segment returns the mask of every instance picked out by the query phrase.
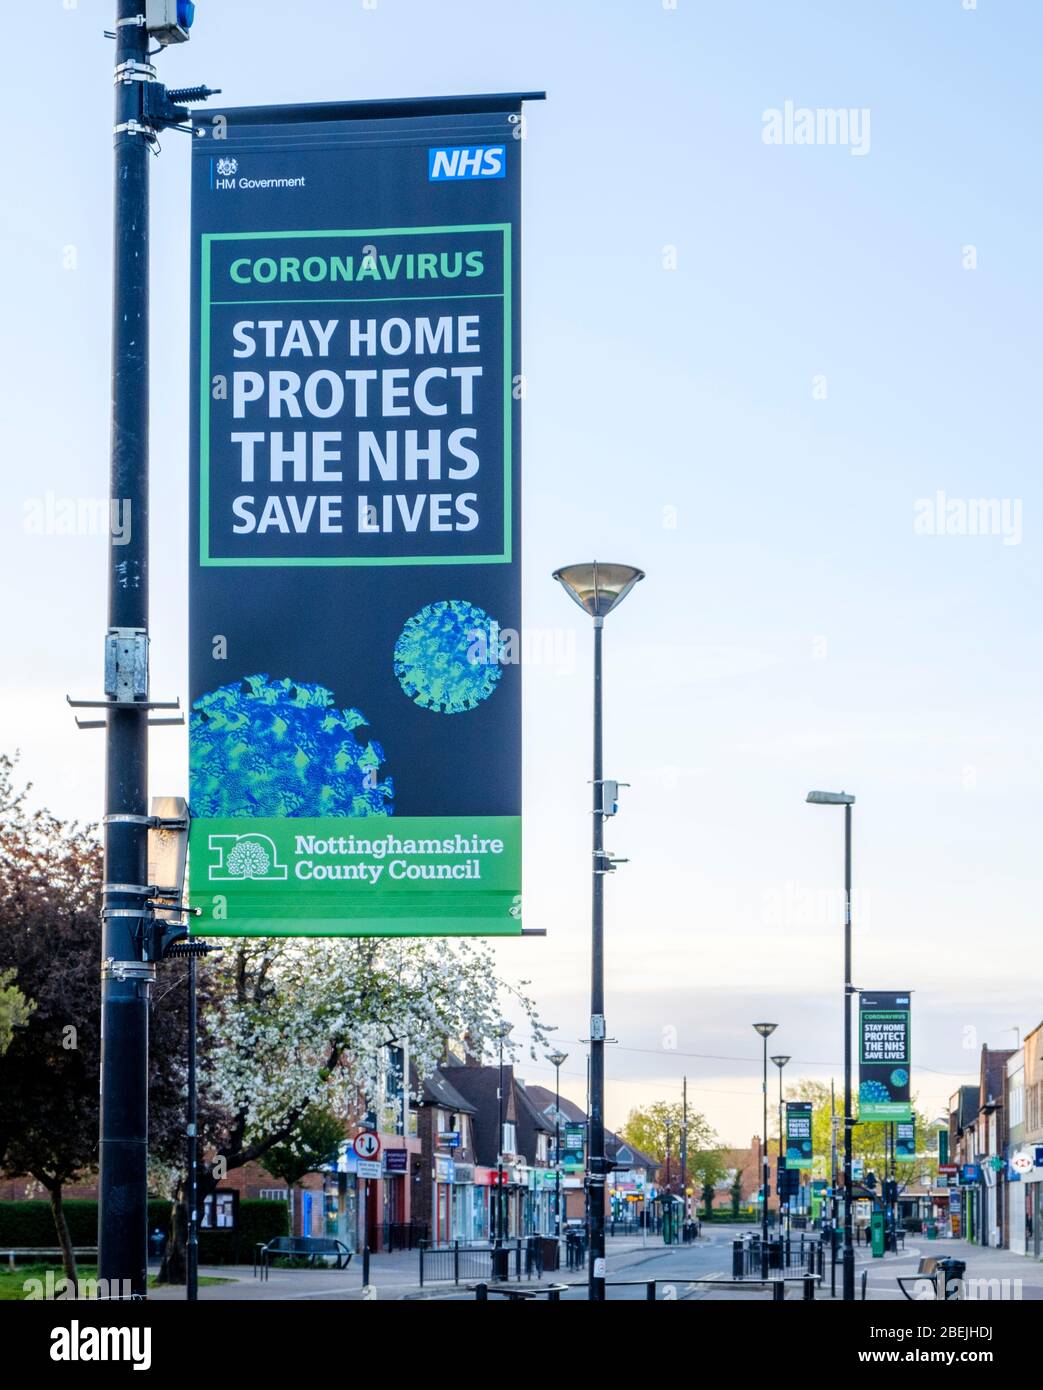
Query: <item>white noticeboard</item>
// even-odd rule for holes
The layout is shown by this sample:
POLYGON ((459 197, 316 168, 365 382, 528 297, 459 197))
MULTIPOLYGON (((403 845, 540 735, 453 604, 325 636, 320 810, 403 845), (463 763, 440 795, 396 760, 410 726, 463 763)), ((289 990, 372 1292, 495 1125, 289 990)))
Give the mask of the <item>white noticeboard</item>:
POLYGON ((357 1173, 359 1177, 369 1179, 379 1179, 382 1175, 382 1166, 379 1161, 359 1160, 357 1164, 357 1173))

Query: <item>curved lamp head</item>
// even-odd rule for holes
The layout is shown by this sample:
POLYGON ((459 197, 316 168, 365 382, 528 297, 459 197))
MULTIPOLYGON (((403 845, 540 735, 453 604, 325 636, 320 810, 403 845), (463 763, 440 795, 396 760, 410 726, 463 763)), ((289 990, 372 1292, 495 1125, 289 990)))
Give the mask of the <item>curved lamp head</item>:
POLYGON ((568 1054, 558 1051, 547 1056, 547 1060, 556 1068, 560 1068, 567 1059, 568 1054))
POLYGON ((755 1029, 762 1037, 767 1038, 770 1034, 774 1032, 778 1025, 775 1023, 760 1022, 753 1025, 755 1029))
POLYGON ((645 577, 642 570, 628 565, 594 562, 571 565, 555 570, 552 577, 560 582, 576 603, 594 618, 603 618, 618 605, 636 583, 645 577))
POLYGON ((787 1055, 772 1056, 771 1061, 781 1069, 792 1059, 787 1055))
POLYGON ((807 794, 806 801, 812 804, 837 805, 853 805, 856 799, 854 795, 843 792, 812 791, 807 794))

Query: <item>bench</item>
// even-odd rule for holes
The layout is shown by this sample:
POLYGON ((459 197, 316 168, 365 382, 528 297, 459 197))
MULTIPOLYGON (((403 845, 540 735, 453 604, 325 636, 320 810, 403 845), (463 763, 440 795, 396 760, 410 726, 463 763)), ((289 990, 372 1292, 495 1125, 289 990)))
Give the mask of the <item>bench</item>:
MULTIPOLYGON (((61 1262, 63 1251, 58 1247, 1 1247, 0 1252, 0 1258, 6 1257, 9 1268, 14 1269, 18 1258, 32 1258, 35 1263, 39 1263, 48 1258, 53 1258, 61 1262)), ((73 1253, 77 1259, 90 1256, 97 1257, 97 1246, 87 1247, 75 1247, 73 1253)))
POLYGON ((320 1259, 334 1258, 334 1269, 346 1269, 350 1264, 352 1253, 344 1242, 334 1237, 320 1236, 278 1236, 264 1244, 259 1244, 255 1247, 254 1276, 260 1271, 261 1280, 267 1279, 272 1259, 279 1256, 307 1259, 313 1268, 320 1259))
POLYGON ((956 1290, 950 1291, 948 1287, 948 1261, 934 1257, 921 1257, 917 1271, 914 1275, 896 1276, 901 1291, 908 1301, 920 1301, 916 1294, 909 1291, 907 1284, 915 1285, 925 1280, 929 1281, 934 1289, 934 1300, 939 1301, 939 1278, 942 1282, 941 1300, 945 1301, 957 1298, 958 1294, 956 1290))

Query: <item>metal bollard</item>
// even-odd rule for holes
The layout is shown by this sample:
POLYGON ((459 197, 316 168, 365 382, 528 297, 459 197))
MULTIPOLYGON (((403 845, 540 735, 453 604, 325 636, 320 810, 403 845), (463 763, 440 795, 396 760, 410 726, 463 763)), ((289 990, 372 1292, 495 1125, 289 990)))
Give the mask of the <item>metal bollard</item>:
POLYGON ((732 1243, 732 1276, 737 1279, 742 1278, 745 1272, 745 1245, 742 1239, 735 1239, 732 1243))
POLYGON ((476 1301, 488 1301, 488 1286, 484 1283, 478 1283, 475 1287, 475 1297, 476 1301))
POLYGON ((815 1297, 815 1279, 810 1276, 805 1276, 803 1280, 803 1301, 813 1301, 815 1297))
POLYGON ((656 1301, 656 1285, 654 1280, 649 1280, 646 1284, 646 1301, 656 1301))
POLYGON ((362 1280, 363 1286, 368 1287, 370 1283, 370 1250, 367 1243, 363 1248, 362 1257, 362 1280))
POLYGON ((772 1281, 772 1301, 784 1301, 785 1295, 785 1287, 784 1282, 780 1279, 772 1281))

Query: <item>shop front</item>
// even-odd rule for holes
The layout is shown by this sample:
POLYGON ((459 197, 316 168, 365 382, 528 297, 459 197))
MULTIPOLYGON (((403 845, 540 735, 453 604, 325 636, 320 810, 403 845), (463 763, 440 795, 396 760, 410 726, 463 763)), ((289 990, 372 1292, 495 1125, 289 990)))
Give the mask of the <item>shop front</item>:
POLYGON ((356 1166, 357 1160, 349 1144, 342 1143, 337 1159, 323 1170, 323 1233, 341 1240, 353 1251, 358 1250, 359 1208, 358 1196, 359 1188, 356 1166))

